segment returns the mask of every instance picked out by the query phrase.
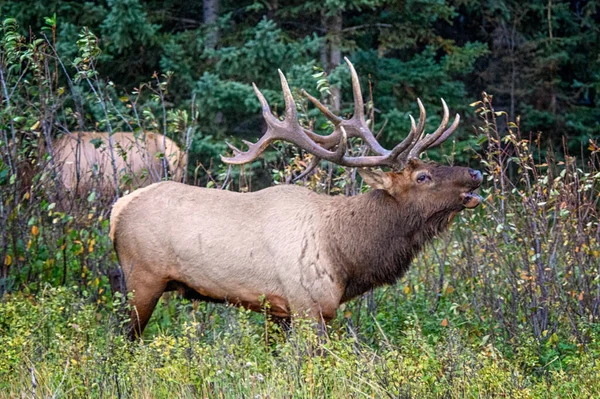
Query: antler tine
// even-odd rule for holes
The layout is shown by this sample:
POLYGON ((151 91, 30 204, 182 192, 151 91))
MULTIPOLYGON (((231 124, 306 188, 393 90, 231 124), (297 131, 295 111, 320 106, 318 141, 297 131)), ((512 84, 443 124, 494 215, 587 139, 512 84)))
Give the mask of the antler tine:
POLYGON ((265 120, 269 125, 278 125, 279 121, 272 113, 269 105, 266 99, 262 93, 258 88, 255 83, 252 83, 253 88, 257 97, 258 98, 262 108, 262 113, 265 120))
POLYGON ((311 161, 311 162, 308 166, 301 174, 291 180, 295 182, 302 179, 310 174, 314 171, 321 161, 321 158, 314 156, 313 157, 311 161))
POLYGON ((447 105, 443 99, 441 99, 443 108, 443 116, 442 121, 440 125, 436 131, 431 134, 426 135, 426 136, 418 141, 410 151, 407 158, 417 158, 419 154, 431 146, 435 142, 445 133, 446 133, 445 129, 448 123, 449 119, 449 111, 447 105))
MULTIPOLYGON (((296 105, 294 100, 286 78, 282 71, 278 70, 280 76, 283 93, 286 106, 286 110, 285 123, 294 128, 300 128, 305 134, 304 141, 307 141, 314 145, 316 141, 313 136, 319 136, 306 129, 301 128, 298 122, 298 119, 296 105)), ((333 162, 341 162, 347 150, 347 134, 343 127, 340 126, 342 136, 338 142, 338 146, 333 156, 333 162)), ((331 112, 315 98, 314 99, 313 103, 318 103, 318 106, 321 111, 326 110, 325 114, 337 127, 343 119, 337 117, 331 112)), ((334 135, 333 133, 331 139, 335 139, 334 135)))
MULTIPOLYGON (((334 158, 338 158, 339 162, 343 161, 344 156, 347 150, 347 135, 345 131, 342 126, 341 131, 342 135, 342 139, 339 143, 339 145, 335 153, 334 158)), ((295 182, 302 179, 312 173, 320 163, 322 159, 314 154, 311 162, 305 170, 299 175, 292 180, 295 182)))
POLYGON ((337 159, 337 163, 341 162, 346 153, 347 149, 347 134, 343 126, 339 126, 342 133, 342 136, 335 152, 334 159, 337 159))
POLYGON ((344 58, 350 69, 352 83, 354 102, 354 115, 348 120, 342 120, 340 126, 343 126, 348 132, 348 137, 360 137, 366 145, 376 154, 381 155, 389 155, 390 151, 381 146, 368 126, 365 120, 364 109, 364 104, 361 91, 359 78, 353 65, 349 59, 346 57, 344 58))
POLYGON ((353 92, 354 100, 354 114, 353 118, 358 118, 364 121, 364 106, 361 88, 359 79, 355 69, 353 65, 347 57, 344 57, 344 59, 348 65, 350 70, 352 83, 353 92))
POLYGON ((269 105, 266 99, 255 83, 252 83, 253 88, 262 108, 262 114, 268 126, 267 131, 259 140, 256 144, 245 140, 242 141, 248 146, 248 150, 244 152, 227 142, 228 147, 233 151, 234 155, 233 157, 225 157, 220 155, 221 159, 224 163, 237 165, 246 163, 252 161, 262 153, 275 138, 272 133, 273 127, 282 127, 282 122, 277 119, 272 113, 269 105))
POLYGON ((242 153, 242 151, 227 141, 225 141, 226 144, 234 153, 239 154, 237 153, 242 153))
POLYGON ((417 131, 419 132, 418 136, 420 137, 422 134, 424 130, 426 118, 426 111, 423 104, 420 99, 421 98, 417 98, 417 101, 420 113, 419 119, 419 123, 417 127, 417 131))
POLYGON ((265 134, 265 135, 261 137, 257 143, 253 143, 243 140, 249 147, 247 151, 242 151, 229 143, 227 143, 228 147, 234 152, 234 157, 225 157, 220 155, 221 159, 224 163, 238 165, 246 163, 252 161, 260 155, 269 145, 273 141, 277 139, 270 133, 270 126, 265 134))
POLYGON ((317 99, 304 90, 302 92, 323 114, 335 127, 334 132, 327 136, 318 135, 305 129, 305 131, 310 138, 321 144, 326 148, 331 148, 339 142, 341 132, 339 127, 343 126, 347 132, 347 137, 360 137, 370 149, 375 153, 379 155, 389 154, 389 150, 387 150, 380 145, 368 127, 364 117, 364 105, 358 76, 353 65, 347 57, 344 58, 350 69, 352 81, 354 101, 354 114, 351 119, 345 120, 334 114, 323 104, 317 99))
POLYGON ((328 135, 323 136, 315 133, 310 130, 306 128, 303 128, 305 134, 312 140, 319 144, 328 149, 332 148, 339 143, 339 138, 338 136, 342 133, 337 128, 334 132, 328 135))
MULTIPOLYGON (((246 163, 252 161, 257 157, 267 148, 270 143, 276 139, 273 133, 273 128, 282 128, 283 122, 279 121, 272 113, 268 102, 262 93, 258 88, 255 83, 252 83, 253 88, 262 108, 262 113, 268 127, 266 133, 261 137, 257 143, 252 143, 243 139, 243 142, 248 146, 248 150, 244 152, 227 142, 228 147, 233 151, 234 155, 233 157, 225 157, 221 155, 221 159, 224 163, 237 165, 246 163)), ((286 97, 285 87, 289 93, 289 89, 284 76, 282 82, 282 86, 284 86, 284 98, 286 102, 286 112, 288 109, 288 100, 286 97)))
POLYGON ((416 123, 415 120, 412 115, 409 115, 409 117, 411 121, 411 132, 410 130, 409 137, 411 133, 412 134, 416 133, 417 129, 416 123))
POLYGON ((460 121, 460 115, 457 113, 453 122, 451 126, 434 142, 428 146, 428 148, 432 148, 441 144, 451 135, 458 126, 458 125, 460 121))
POLYGON ((397 160, 401 165, 406 156, 402 157, 402 155, 408 151, 410 151, 421 137, 424 130, 426 117, 426 112, 421 100, 417 97, 417 101, 419 108, 420 113, 418 125, 415 125, 415 121, 411 114, 410 116, 411 122, 411 129, 408 136, 399 144, 392 150, 390 156, 392 160, 397 160))
POLYGON ((411 125, 411 129, 407 137, 400 143, 393 148, 390 154, 390 158, 393 160, 397 159, 401 154, 405 152, 413 145, 415 141, 415 137, 419 136, 417 127, 414 118, 410 114, 411 125))
POLYGON ((331 148, 339 142, 341 132, 339 128, 342 126, 346 129, 348 138, 356 137, 361 138, 366 145, 375 153, 379 155, 387 155, 391 152, 381 146, 367 125, 364 115, 364 104, 361 91, 359 78, 353 65, 346 56, 345 60, 348 65, 350 70, 353 90, 354 104, 354 115, 349 120, 345 120, 334 114, 323 104, 317 99, 304 90, 302 92, 323 114, 335 127, 334 132, 327 136, 318 135, 305 129, 305 131, 311 139, 321 144, 326 148, 331 148))
POLYGON ((323 104, 317 99, 304 90, 301 91, 303 96, 307 97, 323 114, 326 118, 334 124, 334 126, 337 126, 344 120, 334 114, 323 104))
POLYGON ((282 71, 278 68, 278 72, 280 76, 281 84, 284 97, 285 104, 286 110, 285 115, 285 119, 284 123, 288 125, 294 126, 298 124, 298 119, 296 105, 292 94, 286 78, 282 71))

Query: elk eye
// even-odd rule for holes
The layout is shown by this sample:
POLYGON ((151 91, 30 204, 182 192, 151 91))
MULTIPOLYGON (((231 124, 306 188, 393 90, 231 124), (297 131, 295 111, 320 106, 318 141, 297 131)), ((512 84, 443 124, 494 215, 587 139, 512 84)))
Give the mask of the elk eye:
POLYGON ((418 175, 416 180, 418 184, 419 183, 424 183, 430 181, 431 181, 431 177, 427 174, 423 173, 423 174, 418 175))

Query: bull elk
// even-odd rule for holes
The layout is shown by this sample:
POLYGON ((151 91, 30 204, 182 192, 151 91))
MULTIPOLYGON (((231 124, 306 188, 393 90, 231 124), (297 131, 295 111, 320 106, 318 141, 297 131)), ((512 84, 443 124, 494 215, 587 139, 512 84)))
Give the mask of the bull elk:
POLYGON ((263 94, 254 86, 268 127, 263 137, 244 152, 232 146, 234 157, 222 159, 228 164, 240 164, 252 161, 274 140, 285 140, 295 144, 318 158, 346 166, 368 168, 383 166, 393 168, 390 172, 366 169, 359 170, 362 178, 374 190, 354 197, 319 195, 306 188, 292 185, 281 185, 250 193, 240 193, 188 186, 172 182, 161 182, 136 191, 119 200, 112 209, 110 235, 123 270, 128 291, 133 293, 132 338, 142 333, 158 300, 164 291, 177 290, 187 298, 235 304, 257 311, 263 310, 265 299, 269 304, 267 311, 275 318, 288 319, 294 315, 308 316, 318 321, 320 326, 334 318, 339 305, 375 287, 393 283, 403 275, 421 248, 447 227, 459 211, 480 205, 481 197, 473 192, 482 182, 481 172, 464 167, 452 167, 419 161, 419 154, 447 139, 458 125, 459 115, 447 130, 449 118, 447 105, 443 102, 444 113, 441 125, 432 134, 424 135, 426 112, 419 100, 420 116, 418 123, 411 118, 411 130, 403 141, 390 150, 380 145, 365 122, 363 101, 358 77, 351 63, 346 59, 351 71, 354 97, 354 116, 346 120, 334 115, 314 97, 304 94, 334 124, 333 132, 327 136, 319 135, 299 125, 295 104, 285 76, 279 71, 285 100, 285 120, 281 121, 273 115, 263 94), (349 157, 346 150, 347 137, 359 137, 374 155, 349 157))

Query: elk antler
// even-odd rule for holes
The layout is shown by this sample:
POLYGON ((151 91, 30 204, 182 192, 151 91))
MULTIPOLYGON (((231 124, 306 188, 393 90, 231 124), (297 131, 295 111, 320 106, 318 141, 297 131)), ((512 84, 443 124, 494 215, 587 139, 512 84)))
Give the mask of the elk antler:
POLYGON ((282 122, 272 114, 268 103, 263 95, 253 83, 254 90, 262 106, 262 112, 267 124, 267 130, 257 143, 243 142, 249 147, 245 153, 227 142, 227 145, 233 150, 234 156, 229 158, 221 156, 222 161, 229 164, 243 164, 256 159, 274 140, 283 140, 293 143, 315 156, 314 166, 321 158, 343 166, 360 167, 386 166, 401 169, 409 158, 418 158, 420 154, 429 148, 439 145, 449 137, 458 125, 461 117, 457 114, 450 128, 446 129, 449 119, 449 113, 446 103, 442 100, 444 114, 441 124, 436 131, 423 137, 425 125, 426 113, 421 100, 417 100, 420 112, 418 125, 411 115, 411 129, 406 138, 391 150, 385 149, 377 140, 365 121, 363 99, 357 74, 351 62, 345 58, 351 72, 354 101, 354 115, 346 120, 335 115, 317 99, 303 90, 302 92, 323 114, 333 124, 334 129, 331 134, 323 136, 301 126, 298 121, 296 106, 287 81, 283 73, 279 71, 285 103, 285 118, 282 122), (352 157, 346 155, 347 138, 359 137, 374 155, 367 155, 352 157))

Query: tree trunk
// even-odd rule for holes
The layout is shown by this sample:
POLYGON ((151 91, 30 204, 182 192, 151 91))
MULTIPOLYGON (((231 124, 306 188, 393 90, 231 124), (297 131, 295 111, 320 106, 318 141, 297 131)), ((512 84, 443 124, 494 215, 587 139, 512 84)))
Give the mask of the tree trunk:
POLYGON ((279 8, 279 0, 270 0, 267 5, 268 11, 267 10, 267 15, 268 19, 273 20, 277 19, 276 18, 276 14, 279 8))
MULTIPOLYGON (((341 63, 341 44, 342 16, 341 11, 338 10, 335 15, 331 19, 331 30, 330 53, 330 63, 329 70, 332 70, 341 63)), ((339 87, 332 87, 333 105, 334 112, 339 113, 341 106, 341 91, 339 87)))
MULTIPOLYGON (((342 14, 339 10, 332 16, 327 16, 323 10, 321 14, 322 25, 325 31, 326 38, 324 46, 321 50, 321 61, 326 72, 329 73, 341 63, 342 18, 342 14)), ((331 87, 331 91, 333 99, 332 104, 333 111, 337 113, 341 107, 341 90, 337 87, 331 87)))
POLYGON ((219 31, 216 25, 218 20, 219 12, 219 0, 203 0, 203 23, 208 26, 210 30, 207 36, 206 43, 206 47, 211 48, 215 48, 218 44, 220 36, 219 31))

